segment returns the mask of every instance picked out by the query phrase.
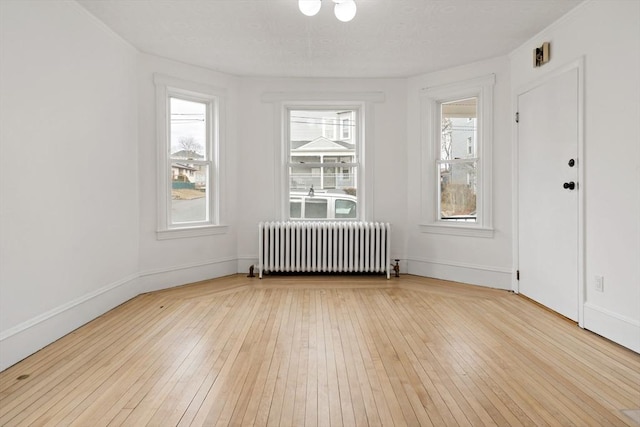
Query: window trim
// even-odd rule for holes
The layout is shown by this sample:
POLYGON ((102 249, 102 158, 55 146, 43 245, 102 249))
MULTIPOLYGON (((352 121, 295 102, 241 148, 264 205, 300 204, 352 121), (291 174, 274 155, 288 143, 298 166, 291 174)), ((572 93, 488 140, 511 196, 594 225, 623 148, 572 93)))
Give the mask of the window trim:
POLYGON ((222 164, 220 160, 224 143, 225 106, 226 90, 199 83, 192 82, 161 74, 154 74, 154 82, 156 90, 157 163, 157 221, 156 236, 158 240, 193 237, 216 234, 222 234, 229 230, 227 226, 221 224, 222 192, 224 188, 222 164), (171 97, 206 103, 208 111, 207 138, 207 148, 208 156, 206 162, 210 165, 207 184, 209 192, 208 202, 209 217, 208 221, 179 224, 170 224, 171 199, 169 195, 171 183, 170 128, 169 124, 170 102, 171 97))
POLYGON ((451 83, 422 89, 420 96, 421 100, 421 134, 422 158, 421 179, 423 183, 423 190, 421 194, 421 231, 427 233, 492 238, 493 234, 492 201, 492 155, 493 133, 493 88, 495 84, 495 75, 491 74, 464 81, 451 83), (440 182, 437 164, 440 147, 440 107, 441 103, 473 97, 477 97, 477 131, 476 152, 478 168, 477 178, 477 218, 475 223, 442 221, 438 211, 439 203, 437 186, 440 182))

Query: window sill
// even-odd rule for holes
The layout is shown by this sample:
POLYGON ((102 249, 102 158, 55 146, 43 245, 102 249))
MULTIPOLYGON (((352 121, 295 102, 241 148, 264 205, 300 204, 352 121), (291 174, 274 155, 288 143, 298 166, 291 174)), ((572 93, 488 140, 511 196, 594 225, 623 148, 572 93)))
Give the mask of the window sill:
POLYGON ((225 225, 215 225, 213 226, 206 226, 161 230, 156 232, 157 240, 164 240, 186 238, 197 237, 211 235, 227 234, 229 226, 225 225))
POLYGON ((442 224, 419 224, 420 231, 424 233, 474 237, 489 238, 493 238, 494 233, 494 229, 477 226, 466 226, 442 224))

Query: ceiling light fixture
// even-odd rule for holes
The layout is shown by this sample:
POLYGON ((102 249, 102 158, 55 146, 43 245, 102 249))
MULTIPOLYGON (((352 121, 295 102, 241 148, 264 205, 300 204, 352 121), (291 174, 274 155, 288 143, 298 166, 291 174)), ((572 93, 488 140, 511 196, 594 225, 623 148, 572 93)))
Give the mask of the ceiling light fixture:
MULTIPOLYGON (((332 0, 335 4, 334 9, 334 13, 337 19, 343 22, 349 22, 355 17, 357 10, 355 0, 332 0)), ((313 16, 317 14, 321 7, 322 0, 298 0, 298 5, 301 12, 307 16, 313 16)))

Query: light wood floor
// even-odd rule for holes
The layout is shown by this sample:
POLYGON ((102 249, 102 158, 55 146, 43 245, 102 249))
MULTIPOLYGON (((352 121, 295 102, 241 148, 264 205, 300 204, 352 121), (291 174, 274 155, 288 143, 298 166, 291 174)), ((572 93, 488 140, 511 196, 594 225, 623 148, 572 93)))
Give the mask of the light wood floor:
POLYGON ((621 410, 640 410, 640 356, 584 330, 513 293, 409 276, 388 280, 376 277, 353 278, 325 277, 267 277, 261 281, 238 275, 136 297, 0 374, 0 426, 71 425, 88 426, 111 425, 143 426, 228 425, 337 426, 345 425, 480 426, 556 425, 599 426, 638 425, 621 410))

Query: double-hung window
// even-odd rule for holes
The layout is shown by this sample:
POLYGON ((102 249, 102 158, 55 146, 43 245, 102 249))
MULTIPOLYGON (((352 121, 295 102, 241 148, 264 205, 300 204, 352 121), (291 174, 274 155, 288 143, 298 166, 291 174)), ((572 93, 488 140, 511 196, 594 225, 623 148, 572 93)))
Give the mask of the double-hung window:
POLYGON ((157 105, 158 137, 158 238, 186 237, 202 234, 212 234, 219 222, 219 176, 218 163, 220 140, 220 123, 222 96, 220 91, 207 86, 183 81, 166 76, 155 75, 157 105))
POLYGON ((362 144, 360 128, 361 107, 294 107, 286 108, 286 120, 287 172, 289 219, 358 219, 358 191, 362 144), (340 128, 339 134, 326 130, 340 128))
POLYGON ((283 220, 351 220, 370 221, 374 218, 372 193, 373 169, 367 165, 373 165, 373 150, 366 148, 373 146, 374 122, 368 118, 373 112, 375 103, 385 102, 384 92, 267 92, 262 95, 262 102, 274 103, 274 116, 279 123, 274 128, 277 178, 275 196, 275 216, 283 220))
POLYGON ((491 75, 472 80, 424 89, 422 93, 423 131, 423 181, 422 208, 423 212, 422 231, 436 233, 489 237, 493 236, 491 204, 492 110, 492 94, 495 76, 491 75))
POLYGON ((439 103, 440 115, 440 150, 436 161, 439 173, 438 198, 439 205, 438 212, 439 220, 445 222, 454 221, 459 222, 476 223, 478 219, 477 206, 477 176, 479 161, 477 154, 477 97, 439 103))

